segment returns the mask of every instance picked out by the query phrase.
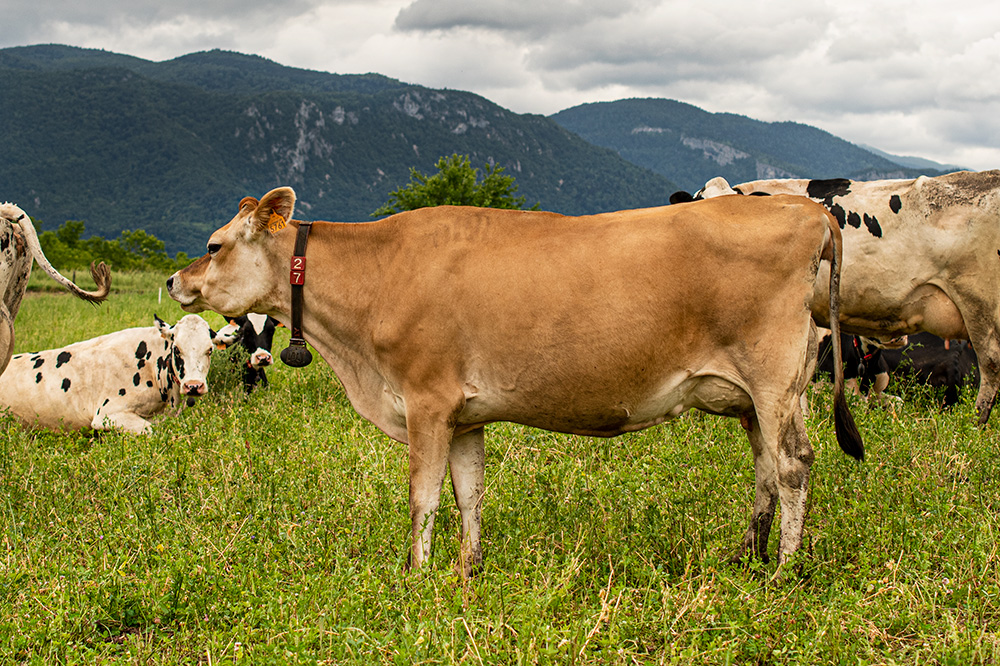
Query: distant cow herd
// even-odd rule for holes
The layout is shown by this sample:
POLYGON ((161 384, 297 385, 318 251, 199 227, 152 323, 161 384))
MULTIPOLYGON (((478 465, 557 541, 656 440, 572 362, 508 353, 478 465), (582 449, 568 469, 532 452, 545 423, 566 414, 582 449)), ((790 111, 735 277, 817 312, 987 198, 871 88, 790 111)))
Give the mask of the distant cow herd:
POLYGON ((409 450, 411 541, 409 564, 417 568, 430 558, 434 520, 448 470, 461 518, 460 573, 471 576, 481 564, 481 509, 486 491, 484 426, 507 420, 554 431, 609 437, 655 425, 693 409, 738 419, 752 446, 756 483, 749 524, 734 556, 768 559, 767 538, 780 500, 779 564, 801 546, 813 449, 806 434, 801 400, 815 370, 833 375, 835 433, 843 451, 861 460, 865 449, 844 395, 850 390, 884 401, 890 377, 904 375, 941 389, 944 405, 956 404, 963 386, 976 386, 979 423, 986 424, 1000 388, 1000 170, 886 181, 766 180, 732 185, 717 177, 696 194, 674 193, 668 206, 571 218, 553 213, 443 206, 407 212, 364 224, 296 221, 294 191, 286 187, 240 201, 236 217, 209 237, 205 255, 167 279, 168 293, 188 312, 216 311, 231 322, 216 332, 195 313, 171 326, 156 316, 152 327, 129 329, 51 350, 13 355, 15 323, 33 261, 78 297, 99 303, 110 294, 110 274, 104 263, 90 268, 98 289, 85 292, 54 270, 42 253, 29 217, 14 204, 0 204, 0 403, 26 425, 149 433, 151 417, 205 395, 211 350, 240 342, 248 359, 241 371, 244 389, 266 388, 275 326, 289 326, 293 352, 310 343, 337 374, 355 410, 409 450))

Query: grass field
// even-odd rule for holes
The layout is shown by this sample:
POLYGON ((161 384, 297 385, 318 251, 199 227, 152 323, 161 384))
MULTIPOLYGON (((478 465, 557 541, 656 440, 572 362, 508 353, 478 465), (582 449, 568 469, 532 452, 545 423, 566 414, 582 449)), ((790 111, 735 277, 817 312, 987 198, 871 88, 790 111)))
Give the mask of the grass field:
MULTIPOLYGON (((433 565, 415 573, 403 572, 408 546, 407 451, 355 415, 330 369, 318 359, 301 371, 279 365, 269 372, 271 387, 246 399, 224 352, 215 357, 208 396, 176 418, 159 419, 151 436, 67 434, 25 430, 5 417, 0 422, 0 663, 271 664, 991 664, 1000 661, 1000 585, 997 538, 1000 510, 999 413, 987 429, 976 429, 970 394, 952 411, 940 412, 928 392, 904 386, 905 402, 893 411, 853 405, 867 448, 867 462, 857 463, 840 453, 833 438, 827 390, 815 392, 808 430, 817 451, 804 549, 780 583, 768 583, 775 564, 732 567, 725 562, 746 528, 753 491, 752 459, 737 421, 690 413, 667 425, 611 440, 559 435, 501 423, 487 428, 487 491, 483 513, 485 570, 469 583, 456 578, 458 516, 448 488, 437 522, 433 565)), ((17 320, 18 351, 52 347, 130 326, 149 326, 154 312, 172 323, 183 313, 157 290, 164 276, 115 276, 117 292, 98 309, 57 292, 30 293, 17 320)), ((274 350, 284 348, 288 333, 281 329, 274 350)))

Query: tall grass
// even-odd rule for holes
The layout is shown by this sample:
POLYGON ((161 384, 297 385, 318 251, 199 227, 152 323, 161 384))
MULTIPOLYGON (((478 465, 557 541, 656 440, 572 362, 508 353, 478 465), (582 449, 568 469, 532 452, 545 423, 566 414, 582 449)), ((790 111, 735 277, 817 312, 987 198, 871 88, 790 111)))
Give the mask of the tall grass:
MULTIPOLYGON (((746 527, 753 490, 752 460, 744 435, 735 421, 692 413, 661 427, 610 440, 558 435, 509 424, 488 427, 483 572, 469 583, 456 578, 458 515, 448 490, 438 519, 432 565, 418 572, 403 572, 408 546, 407 451, 355 415, 331 371, 319 359, 306 369, 272 368, 270 389, 246 397, 225 354, 216 355, 208 395, 192 408, 156 422, 152 436, 67 434, 25 430, 7 418, 0 422, 0 663, 282 664, 537 663, 615 664, 960 664, 995 663, 1000 657, 1000 587, 997 540, 1000 494, 996 427, 975 429, 971 394, 955 410, 941 412, 928 392, 905 386, 905 402, 891 410, 852 406, 867 444, 867 462, 859 464, 839 453, 831 431, 828 391, 816 390, 807 429, 817 450, 804 549, 780 583, 769 583, 775 565, 729 566, 727 559, 746 527)), ((94 308, 60 293, 30 293, 17 320, 19 351, 57 346, 127 326, 148 325, 154 312, 171 322, 183 314, 172 301, 157 302, 158 275, 94 308)), ((275 349, 284 348, 288 333, 280 329, 275 349)))

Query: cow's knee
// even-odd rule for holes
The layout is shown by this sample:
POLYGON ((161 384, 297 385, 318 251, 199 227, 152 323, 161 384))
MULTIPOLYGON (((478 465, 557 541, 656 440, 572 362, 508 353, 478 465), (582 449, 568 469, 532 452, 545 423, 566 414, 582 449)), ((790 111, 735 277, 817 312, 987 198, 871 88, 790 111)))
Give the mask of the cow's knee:
POLYGON ((410 562, 413 567, 420 567, 431 556, 432 536, 436 512, 440 504, 440 493, 447 469, 447 443, 421 441, 412 437, 409 446, 409 500, 412 540, 410 562))

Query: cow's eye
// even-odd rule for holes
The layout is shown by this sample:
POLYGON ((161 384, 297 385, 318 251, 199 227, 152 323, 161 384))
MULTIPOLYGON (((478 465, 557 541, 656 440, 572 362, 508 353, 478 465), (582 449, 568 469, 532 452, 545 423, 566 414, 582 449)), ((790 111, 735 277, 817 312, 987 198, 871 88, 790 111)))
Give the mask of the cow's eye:
POLYGON ((211 243, 207 245, 207 250, 210 255, 216 254, 221 248, 221 244, 217 243, 211 243))

